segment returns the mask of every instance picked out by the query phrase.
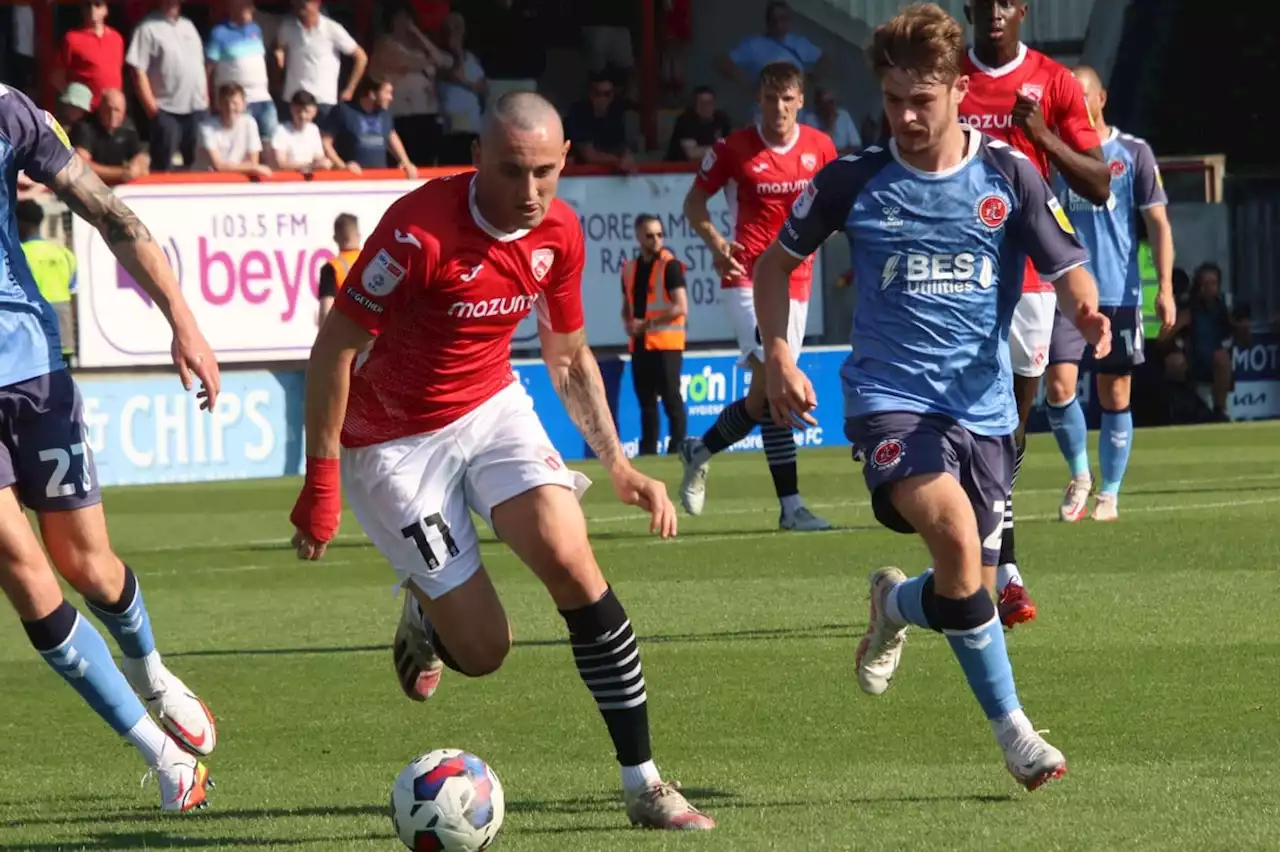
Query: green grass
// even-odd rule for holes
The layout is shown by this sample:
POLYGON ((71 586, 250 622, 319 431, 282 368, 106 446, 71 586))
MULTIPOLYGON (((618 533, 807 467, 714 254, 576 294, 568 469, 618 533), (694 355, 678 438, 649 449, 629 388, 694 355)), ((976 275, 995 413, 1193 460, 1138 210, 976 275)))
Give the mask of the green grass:
MULTIPOLYGON (((350 517, 325 563, 299 564, 284 544, 297 480, 120 489, 106 495, 114 542, 142 579, 157 634, 169 665, 206 699, 219 719, 220 745, 208 763, 218 784, 211 809, 185 816, 160 815, 155 785, 139 789, 142 765, 37 658, 13 618, 0 621, 0 849, 396 849, 384 807, 393 777, 414 754, 436 747, 464 747, 491 761, 507 789, 504 850, 993 850, 1260 850, 1280 847, 1280 629, 1280 535, 1280 423, 1140 432, 1117 525, 1061 525, 1054 520, 1065 469, 1049 437, 1036 436, 1020 481, 1018 544, 1041 620, 1009 635, 1021 695, 1032 718, 1069 757, 1070 774, 1034 795, 1014 784, 944 641, 917 630, 892 690, 880 700, 862 695, 853 677, 853 647, 865 624, 866 573, 885 563, 918 571, 928 560, 917 540, 875 526, 859 472, 840 450, 801 453, 802 486, 811 503, 842 527, 831 534, 775 533, 776 506, 760 455, 724 457, 713 463, 707 514, 682 521, 681 538, 668 544, 648 539, 642 519, 614 502, 604 481, 586 498, 597 554, 641 633, 657 759, 722 826, 707 836, 671 836, 628 829, 615 793, 617 776, 607 736, 562 644, 563 625, 538 583, 490 537, 484 547, 518 642, 502 671, 480 681, 449 675, 426 707, 404 700, 392 675, 389 642, 398 613, 391 574, 350 517)), ((675 487, 678 467, 663 459, 646 467, 675 487)))

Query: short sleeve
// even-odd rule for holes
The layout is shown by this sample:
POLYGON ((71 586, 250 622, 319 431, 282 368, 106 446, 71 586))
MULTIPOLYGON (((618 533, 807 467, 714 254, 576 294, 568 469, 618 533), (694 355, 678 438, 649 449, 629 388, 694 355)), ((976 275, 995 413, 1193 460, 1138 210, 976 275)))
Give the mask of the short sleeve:
POLYGON ((744 39, 733 48, 728 55, 730 60, 736 65, 743 68, 749 68, 754 64, 755 54, 755 37, 749 37, 744 39))
POLYGON ((733 175, 733 154, 727 139, 721 139, 703 156, 694 184, 709 195, 714 195, 727 185, 733 175))
POLYGON ((684 269, 684 265, 677 258, 672 258, 667 264, 664 271, 664 286, 667 293, 671 294, 675 291, 686 287, 684 269))
POLYGON ((1084 264, 1088 257, 1065 211, 1030 160, 1018 152, 1008 149, 1012 165, 1010 176, 1016 198, 1016 208, 1011 220, 1012 231, 1042 279, 1052 282, 1070 269, 1084 264))
POLYGON ((0 84, 0 136, 7 140, 14 150, 16 171, 24 171, 32 179, 51 187, 56 176, 74 156, 70 141, 62 127, 52 115, 36 106, 26 95, 0 84))
POLYGON ((1085 95, 1079 82, 1070 72, 1062 69, 1055 80, 1055 95, 1053 101, 1054 115, 1050 116, 1052 129, 1074 150, 1081 152, 1089 151, 1101 147, 1101 142, 1088 111, 1085 95))
POLYGON ((1134 203, 1141 210, 1168 204, 1168 198, 1163 186, 1162 178, 1153 151, 1143 140, 1135 140, 1132 146, 1134 157, 1134 172, 1133 183, 1134 203))
POLYGON ((867 179, 869 168, 856 155, 837 160, 823 167, 796 198, 790 213, 777 238, 779 245, 790 254, 801 259, 809 257, 834 233, 843 229, 850 212, 867 179))
POLYGON ((585 249, 581 226, 575 218, 565 226, 567 231, 562 255, 559 251, 551 273, 552 277, 543 293, 544 298, 538 302, 538 317, 540 322, 557 334, 568 334, 581 330, 584 325, 584 311, 581 292, 583 271, 585 266, 585 249))
POLYGON ((424 199, 416 192, 411 192, 392 205, 369 237, 349 272, 335 299, 335 307, 372 334, 378 335, 388 326, 415 294, 427 286, 434 271, 439 252, 437 241, 423 229, 410 224, 413 212, 422 210, 424 199))
POLYGON ((317 294, 319 298, 335 298, 338 290, 337 283, 336 274, 332 263, 326 263, 321 270, 318 285, 318 292, 317 294))
POLYGON ((807 70, 821 60, 823 53, 822 49, 805 37, 793 35, 788 44, 805 64, 807 70))
POLYGON ((207 120, 199 125, 198 135, 201 147, 210 150, 216 151, 218 147, 217 132, 219 124, 215 124, 216 120, 207 120))
POLYGON ((243 132, 246 138, 246 152, 250 154, 263 152, 263 144, 257 124, 248 114, 241 116, 242 125, 244 128, 243 132))
POLYGON ((327 19, 330 32, 331 39, 334 45, 341 54, 349 56, 355 53, 358 49, 358 44, 345 28, 342 25, 331 19, 327 19))
POLYGON ((222 48, 222 28, 220 26, 214 28, 205 44, 205 59, 210 62, 218 62, 225 58, 222 48))
POLYGON ((152 49, 152 43, 151 28, 144 21, 135 30, 129 44, 125 59, 127 65, 145 73, 149 68, 152 49))

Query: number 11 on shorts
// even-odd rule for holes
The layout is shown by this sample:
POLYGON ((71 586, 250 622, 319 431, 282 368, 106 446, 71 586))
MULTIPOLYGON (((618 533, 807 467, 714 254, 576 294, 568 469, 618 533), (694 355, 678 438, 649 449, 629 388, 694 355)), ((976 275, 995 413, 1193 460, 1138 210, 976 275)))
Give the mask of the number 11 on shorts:
POLYGON ((459 551, 448 525, 439 513, 434 513, 401 529, 404 538, 413 540, 424 560, 428 572, 439 570, 442 564, 431 542, 431 532, 435 533, 435 537, 443 545, 448 556, 456 556, 459 551))

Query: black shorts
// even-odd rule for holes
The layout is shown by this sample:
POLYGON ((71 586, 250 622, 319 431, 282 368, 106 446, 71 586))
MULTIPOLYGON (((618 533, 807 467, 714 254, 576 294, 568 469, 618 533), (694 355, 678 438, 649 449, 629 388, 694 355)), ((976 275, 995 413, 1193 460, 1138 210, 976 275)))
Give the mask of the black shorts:
POLYGON ((23 505, 38 512, 73 510, 101 502, 93 457, 86 438, 81 398, 69 371, 60 370, 0 389, 0 488, 14 486, 23 505))
POLYGON ((1111 351, 1104 359, 1093 358, 1092 350, 1074 324, 1059 312, 1055 313, 1054 323, 1049 352, 1049 364, 1062 363, 1079 363, 1087 361, 1095 373, 1118 375, 1128 375, 1145 361, 1142 315, 1141 308, 1136 306, 1122 307, 1101 307, 1100 311, 1111 320, 1111 351))

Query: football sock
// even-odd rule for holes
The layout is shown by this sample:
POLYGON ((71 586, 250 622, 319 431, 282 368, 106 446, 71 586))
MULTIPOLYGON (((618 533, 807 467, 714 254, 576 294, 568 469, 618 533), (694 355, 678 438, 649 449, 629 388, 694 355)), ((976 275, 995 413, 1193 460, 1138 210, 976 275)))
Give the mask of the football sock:
POLYGON ((1103 410, 1102 414, 1099 447, 1099 460, 1102 483, 1101 493, 1113 495, 1118 494, 1127 466, 1132 446, 1133 420, 1131 410, 1126 408, 1120 411, 1103 410))
POLYGON ((1010 584, 1024 585, 1023 581, 1017 566, 1011 563, 1006 563, 998 566, 997 571, 997 591, 1001 592, 1010 584))
POLYGON ((1078 398, 1073 396, 1069 401, 1061 405, 1047 404, 1047 415, 1049 424, 1064 458, 1067 461, 1072 478, 1089 473, 1086 419, 1078 398))
POLYGON ((35 621, 22 621, 30 642, 52 668, 120 735, 127 735, 147 715, 144 707, 117 666, 105 641, 89 621, 64 600, 60 606, 47 616, 35 621))
POLYGON ((939 631, 945 635, 964 672, 970 687, 988 719, 1000 719, 1020 708, 1001 625, 993 602, 984 588, 963 599, 946 598, 935 594, 932 571, 898 585, 892 592, 885 612, 892 619, 895 613, 900 614, 905 622, 939 631))
POLYGON ((623 773, 623 784, 648 786, 652 757, 647 709, 647 697, 636 637, 623 607, 610 587, 599 601, 582 608, 560 612, 568 628, 575 662, 580 676, 597 703, 614 745, 619 764, 633 771, 623 773))
POLYGON ((1003 531, 999 556, 997 564, 1011 564, 1016 565, 1016 555, 1013 502, 1012 493, 1025 456, 1025 438, 1016 444, 1014 467, 1010 484, 1010 491, 1005 502, 1003 522, 1003 531))
POLYGON ((104 625, 114 638, 124 657, 120 666, 133 687, 148 696, 162 690, 164 669, 157 651, 149 617, 136 576, 126 564, 124 568, 124 585, 119 599, 113 603, 96 602, 85 598, 88 608, 104 625))
POLYGON ((780 427, 770 422, 761 425, 763 447, 777 496, 785 511, 793 511, 804 503, 799 500, 798 481, 797 453, 793 432, 790 428, 780 427))
POLYGON ((746 438, 757 424, 748 412, 745 399, 739 399, 724 408, 713 425, 702 437, 703 444, 711 454, 717 454, 746 438))

